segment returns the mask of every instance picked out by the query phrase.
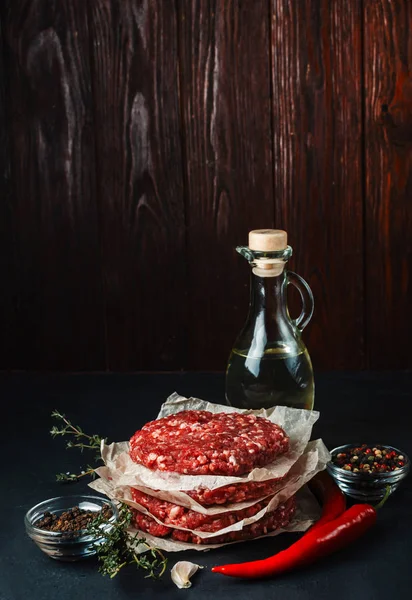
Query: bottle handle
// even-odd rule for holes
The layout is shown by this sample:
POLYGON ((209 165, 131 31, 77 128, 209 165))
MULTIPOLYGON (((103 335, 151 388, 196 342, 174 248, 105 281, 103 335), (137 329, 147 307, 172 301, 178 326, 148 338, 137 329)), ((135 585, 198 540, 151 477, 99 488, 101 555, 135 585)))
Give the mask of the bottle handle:
POLYGON ((309 322, 312 317, 314 310, 314 298, 311 289, 306 281, 300 276, 294 272, 291 271, 287 271, 287 285, 292 284, 299 292, 303 305, 301 315, 296 319, 292 319, 292 322, 297 329, 302 332, 309 322))

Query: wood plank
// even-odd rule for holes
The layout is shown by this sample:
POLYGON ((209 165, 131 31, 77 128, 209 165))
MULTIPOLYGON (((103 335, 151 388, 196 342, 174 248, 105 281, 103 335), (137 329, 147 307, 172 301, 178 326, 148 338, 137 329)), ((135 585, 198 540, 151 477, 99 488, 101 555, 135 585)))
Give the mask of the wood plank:
POLYGON ((189 351, 188 369, 225 369, 231 348, 247 316, 249 278, 247 263, 233 251, 236 245, 246 245, 248 230, 273 226, 273 179, 271 171, 271 125, 269 39, 269 4, 263 0, 249 2, 216 0, 208 2, 184 0, 178 3, 179 18, 181 93, 184 125, 185 151, 184 159, 187 190, 187 241, 190 290, 189 351))
POLYGON ((6 0, 0 4, 5 46, 5 67, 8 84, 8 115, 10 126, 12 175, 15 194, 11 208, 15 282, 11 282, 15 315, 11 353, 12 367, 22 369, 103 369, 105 364, 104 341, 104 321, 97 228, 93 126, 89 66, 89 44, 85 4, 82 0, 63 0, 57 3, 52 0, 6 0))
POLYGON ((361 368, 364 360, 363 258, 362 236, 363 226, 362 185, 362 87, 361 4, 358 0, 303 0, 297 3, 286 0, 271 0, 272 14, 272 68, 274 136, 275 220, 277 225, 288 230, 290 243, 296 252, 289 266, 309 282, 315 297, 315 314, 304 337, 316 368, 361 368))
POLYGON ((92 46, 93 81, 101 231, 104 274, 109 368, 118 370, 157 369, 178 369, 185 365, 186 338, 185 321, 185 304, 186 292, 183 181, 178 86, 177 43, 177 25, 174 2, 131 0, 98 0, 88 3, 92 46))
POLYGON ((9 369, 12 365, 13 328, 15 323, 15 319, 13 303, 14 273, 13 265, 12 234, 11 222, 12 214, 12 190, 10 174, 9 145, 9 132, 7 115, 5 87, 6 83, 3 61, 3 42, 2 29, 0 20, 0 271, 1 275, 0 296, 0 369, 9 369))
POLYGON ((412 7, 409 0, 364 0, 365 48, 364 63, 366 96, 365 100, 366 172, 366 253, 368 366, 374 369, 395 369, 411 367, 410 341, 412 334, 412 324, 409 317, 412 292, 412 78, 412 7))

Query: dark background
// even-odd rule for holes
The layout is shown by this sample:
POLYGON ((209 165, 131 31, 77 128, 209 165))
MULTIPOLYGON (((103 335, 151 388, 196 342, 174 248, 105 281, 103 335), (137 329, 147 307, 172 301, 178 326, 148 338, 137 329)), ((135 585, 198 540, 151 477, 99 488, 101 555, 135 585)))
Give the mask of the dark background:
POLYGON ((305 337, 316 369, 410 368, 412 253, 412 78, 412 3, 406 0, 0 0, 0 368, 52 370, 224 370, 229 351, 247 312, 248 266, 234 251, 234 245, 246 243, 248 229, 273 226, 287 229, 295 254, 289 266, 307 278, 315 294, 316 312, 305 337))

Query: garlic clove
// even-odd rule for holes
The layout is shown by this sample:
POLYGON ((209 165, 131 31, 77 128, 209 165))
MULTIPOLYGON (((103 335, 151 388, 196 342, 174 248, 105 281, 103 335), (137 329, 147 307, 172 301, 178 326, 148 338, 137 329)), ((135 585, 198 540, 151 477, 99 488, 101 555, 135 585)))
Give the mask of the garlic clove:
POLYGON ((199 568, 203 568, 202 566, 192 563, 188 561, 178 561, 174 566, 171 571, 171 576, 172 580, 178 588, 182 589, 191 587, 192 585, 190 578, 196 573, 199 568))

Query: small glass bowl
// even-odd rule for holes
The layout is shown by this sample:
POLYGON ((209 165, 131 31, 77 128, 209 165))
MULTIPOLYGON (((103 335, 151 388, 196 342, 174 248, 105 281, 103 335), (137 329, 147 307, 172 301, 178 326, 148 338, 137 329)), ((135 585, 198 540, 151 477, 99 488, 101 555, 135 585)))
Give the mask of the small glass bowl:
MULTIPOLYGON (((376 473, 367 473, 363 472, 355 473, 347 471, 331 462, 327 463, 327 470, 334 479, 342 491, 349 496, 363 502, 378 502, 384 497, 388 485, 392 494, 395 491, 406 476, 410 469, 410 460, 404 452, 391 446, 379 444, 383 449, 392 450, 404 456, 405 465, 397 470, 388 472, 376 473)), ((349 451, 350 449, 359 447, 362 444, 347 444, 336 448, 331 451, 332 458, 339 453, 349 451)), ((376 444, 367 445, 373 448, 376 444)))
POLYGON ((54 532, 41 529, 35 526, 36 522, 43 517, 45 512, 60 514, 76 506, 84 510, 98 512, 107 504, 112 508, 113 515, 101 529, 105 532, 110 531, 114 523, 118 518, 118 512, 116 506, 106 498, 96 496, 80 495, 71 495, 51 498, 36 505, 27 512, 24 519, 26 531, 29 536, 38 546, 44 552, 53 559, 65 561, 75 561, 85 559, 96 554, 96 546, 103 542, 104 538, 99 538, 85 533, 85 529, 79 532, 54 532))

